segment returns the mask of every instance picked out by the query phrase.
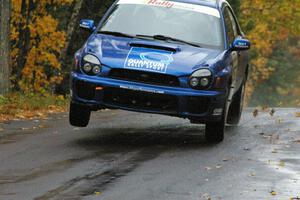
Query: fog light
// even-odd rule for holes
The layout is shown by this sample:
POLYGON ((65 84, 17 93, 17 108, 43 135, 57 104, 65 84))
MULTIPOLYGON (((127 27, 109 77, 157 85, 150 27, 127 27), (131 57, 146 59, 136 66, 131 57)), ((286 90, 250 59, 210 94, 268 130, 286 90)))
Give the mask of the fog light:
POLYGON ((191 78, 190 81, 190 85, 193 87, 197 87, 199 84, 199 79, 197 78, 191 78))
POLYGON ((223 109, 221 108, 216 108, 218 109, 214 109, 213 114, 214 116, 218 116, 222 115, 223 111, 223 109))
POLYGON ((200 82, 201 86, 204 87, 208 86, 209 82, 209 79, 207 78, 202 78, 200 82))
POLYGON ((85 65, 84 63, 83 70, 87 73, 89 73, 92 69, 92 67, 90 63, 86 63, 85 65))
POLYGON ((101 70, 99 66, 97 66, 97 65, 93 67, 93 73, 96 74, 100 73, 100 69, 101 70))

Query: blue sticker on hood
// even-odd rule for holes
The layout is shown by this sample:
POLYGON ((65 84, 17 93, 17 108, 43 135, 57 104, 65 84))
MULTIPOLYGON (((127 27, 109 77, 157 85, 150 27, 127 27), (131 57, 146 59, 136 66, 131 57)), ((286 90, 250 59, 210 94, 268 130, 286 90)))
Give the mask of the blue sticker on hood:
POLYGON ((124 68, 129 69, 148 71, 162 73, 166 73, 168 67, 171 62, 173 62, 172 52, 170 52, 162 50, 154 50, 146 48, 144 48, 132 47, 128 55, 124 64, 124 68))

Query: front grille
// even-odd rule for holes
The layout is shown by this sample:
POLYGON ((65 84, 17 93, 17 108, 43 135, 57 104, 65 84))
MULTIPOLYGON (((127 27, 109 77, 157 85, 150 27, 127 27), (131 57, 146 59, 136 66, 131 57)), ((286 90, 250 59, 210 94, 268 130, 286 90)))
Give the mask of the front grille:
POLYGON ((75 84, 75 88, 77 96, 84 99, 89 100, 93 100, 95 96, 95 86, 93 84, 87 83, 83 81, 76 81, 75 84))
POLYGON ((118 106, 127 108, 132 109, 138 109, 146 111, 155 111, 160 112, 171 113, 176 114, 178 109, 178 102, 177 97, 169 95, 151 93, 140 91, 136 91, 124 89, 112 88, 106 88, 104 91, 104 95, 103 102, 112 106, 118 106))
POLYGON ((192 114, 202 114, 207 112, 210 104, 210 100, 209 98, 201 97, 188 97, 188 112, 192 114))
POLYGON ((109 74, 110 79, 111 78, 129 81, 144 83, 149 84, 166 86, 175 87, 179 87, 180 83, 178 78, 174 76, 170 75, 163 74, 150 72, 139 71, 135 70, 119 69, 112 69, 109 74))

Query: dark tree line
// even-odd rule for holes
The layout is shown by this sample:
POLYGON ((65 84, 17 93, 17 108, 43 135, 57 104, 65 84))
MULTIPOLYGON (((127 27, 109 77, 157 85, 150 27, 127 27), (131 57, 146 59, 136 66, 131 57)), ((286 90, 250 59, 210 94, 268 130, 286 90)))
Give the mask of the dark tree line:
POLYGON ((10 29, 10 20, 11 4, 10 0, 0 0, 0 94, 4 94, 4 93, 8 92, 10 85, 10 79, 9 81, 10 71, 9 67, 10 59, 10 41, 9 37, 10 29))

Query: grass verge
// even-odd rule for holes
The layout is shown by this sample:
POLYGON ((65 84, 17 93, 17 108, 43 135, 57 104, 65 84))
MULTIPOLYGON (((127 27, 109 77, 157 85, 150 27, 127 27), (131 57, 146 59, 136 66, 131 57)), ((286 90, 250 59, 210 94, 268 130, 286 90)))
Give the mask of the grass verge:
POLYGON ((68 107, 69 100, 63 96, 59 95, 60 96, 54 95, 26 95, 18 93, 12 93, 4 96, 0 95, 0 122, 17 119, 24 119, 45 118, 49 114, 53 113, 57 113, 66 111, 68 107))

